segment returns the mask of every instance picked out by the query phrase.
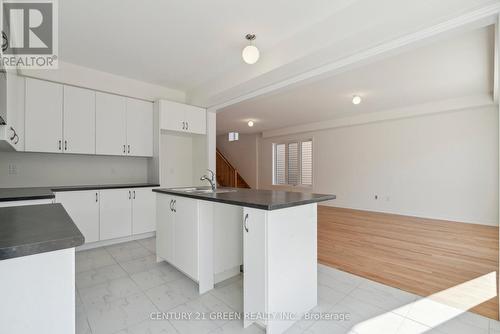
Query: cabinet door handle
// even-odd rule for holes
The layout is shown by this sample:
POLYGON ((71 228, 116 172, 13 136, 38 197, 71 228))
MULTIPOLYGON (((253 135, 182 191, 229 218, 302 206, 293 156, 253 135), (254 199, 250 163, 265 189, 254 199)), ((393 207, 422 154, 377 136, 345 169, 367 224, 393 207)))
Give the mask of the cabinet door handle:
POLYGON ((131 191, 129 189, 129 201, 131 198, 131 191))
POLYGON ((12 127, 10 127, 11 132, 12 130, 12 134, 9 138, 11 142, 12 141, 16 138, 17 134, 14 128, 12 127))
POLYGON ((96 197, 95 200, 97 204, 98 201, 98 193, 97 192, 95 193, 96 197))
POLYGON ((64 150, 67 151, 67 140, 65 140, 64 143, 64 150))
POLYGON ((182 123, 182 129, 185 130, 186 128, 184 120, 182 123))
POLYGON ((123 145, 123 152, 125 155, 126 151, 126 145, 123 145))
POLYGON ((249 232, 248 225, 247 227, 248 216, 248 212, 245 216, 244 221, 244 228, 247 233, 249 232))
POLYGON ((190 123, 186 122, 186 130, 189 130, 189 124, 190 123))
POLYGON ((61 148, 62 144, 62 142, 60 139, 58 142, 58 149, 61 150, 62 146, 61 148))
POLYGON ((176 212, 176 200, 174 200, 173 203, 173 211, 176 212))
POLYGON ((128 152, 130 155, 130 145, 128 145, 128 152))
POLYGON ((133 198, 135 201, 136 197, 136 193, 134 189, 133 194, 133 198))
POLYGON ((171 200, 170 203, 170 210, 173 211, 173 200, 171 200))

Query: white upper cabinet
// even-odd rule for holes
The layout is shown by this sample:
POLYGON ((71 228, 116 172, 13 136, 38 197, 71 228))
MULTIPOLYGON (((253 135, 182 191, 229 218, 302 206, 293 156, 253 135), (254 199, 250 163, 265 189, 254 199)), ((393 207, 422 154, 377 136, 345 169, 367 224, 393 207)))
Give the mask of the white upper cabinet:
POLYGON ((25 123, 24 119, 25 115, 25 78, 11 73, 0 73, 0 108, 2 109, 0 113, 6 123, 4 126, 0 126, 0 139, 6 141, 15 151, 24 151, 24 131, 25 123))
POLYGON ((59 153, 63 152, 63 86, 60 84, 28 78, 26 78, 25 123, 25 151, 59 153))
POLYGON ((70 153, 91 154, 95 154, 95 91, 71 86, 64 86, 63 136, 64 140, 63 146, 64 152, 70 153))
POLYGON ((127 155, 126 144, 126 138, 127 124, 126 119, 127 113, 126 106, 127 98, 120 96, 106 93, 96 92, 96 154, 113 155, 127 155))
POLYGON ((178 131, 183 132, 199 134, 206 134, 206 109, 171 101, 161 100, 159 101, 160 111, 160 128, 166 130, 178 131))
POLYGON ((186 112, 185 116, 186 122, 186 130, 191 133, 200 134, 206 134, 206 110, 202 108, 197 107, 189 106, 190 107, 186 112))
POLYGON ((127 101, 127 154, 135 156, 153 156, 153 103, 136 99, 128 98, 127 101))

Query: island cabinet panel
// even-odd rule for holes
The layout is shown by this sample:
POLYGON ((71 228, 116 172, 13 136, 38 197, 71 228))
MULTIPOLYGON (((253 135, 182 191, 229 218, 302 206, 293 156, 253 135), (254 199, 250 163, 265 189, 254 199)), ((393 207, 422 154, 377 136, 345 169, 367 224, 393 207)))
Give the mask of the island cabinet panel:
POLYGON ((132 191, 129 189, 114 189, 110 190, 100 190, 100 239, 102 240, 130 236, 132 233, 132 216, 131 212, 132 208, 132 191))
POLYGON ((174 217, 173 204, 174 198, 175 197, 161 194, 156 195, 157 200, 156 207, 156 249, 159 260, 162 259, 172 264, 174 263, 174 246, 175 242, 174 229, 174 217))
MULTIPOLYGON (((266 242, 267 220, 267 211, 258 209, 248 208, 245 207, 243 212, 244 216, 243 227, 243 252, 244 274, 244 284, 243 293, 244 313, 266 313, 266 269, 267 251, 266 242)), ((246 328, 254 322, 244 319, 244 326, 246 328)))
POLYGON ((177 196, 170 196, 158 195, 159 201, 157 204, 158 208, 157 227, 157 242, 158 256, 167 261, 194 280, 198 282, 198 266, 199 262, 198 247, 198 236, 199 234, 198 225, 199 208, 197 200, 185 198, 177 196))
POLYGON ((85 243, 94 242, 100 240, 99 235, 99 191, 72 191, 68 192, 56 192, 56 202, 61 203, 85 238, 85 243))
POLYGON ((174 247, 175 264, 179 269, 192 278, 196 280, 198 279, 198 201, 196 200, 179 197, 176 197, 174 205, 175 223, 174 228, 176 241, 174 247))

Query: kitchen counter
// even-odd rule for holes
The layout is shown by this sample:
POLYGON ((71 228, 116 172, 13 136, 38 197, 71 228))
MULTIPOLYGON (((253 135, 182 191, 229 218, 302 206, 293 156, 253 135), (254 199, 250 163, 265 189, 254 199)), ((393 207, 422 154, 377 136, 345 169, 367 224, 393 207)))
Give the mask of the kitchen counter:
POLYGON ((269 211, 325 201, 330 200, 334 200, 337 196, 331 195, 270 190, 262 190, 235 188, 218 188, 221 189, 227 189, 232 191, 217 193, 205 193, 189 192, 183 191, 178 188, 160 188, 152 190, 155 192, 215 202, 265 210, 269 211))
POLYGON ((47 252, 80 246, 85 242, 83 236, 61 204, 46 204, 44 205, 35 205, 11 207, 0 208, 0 260, 2 260, 47 252))
POLYGON ((46 187, 37 187, 15 188, 0 188, 0 202, 11 201, 46 199, 56 198, 54 192, 71 191, 98 190, 109 189, 135 188, 146 187, 156 187, 160 184, 142 183, 133 183, 131 184, 111 184, 89 185, 62 186, 46 187))

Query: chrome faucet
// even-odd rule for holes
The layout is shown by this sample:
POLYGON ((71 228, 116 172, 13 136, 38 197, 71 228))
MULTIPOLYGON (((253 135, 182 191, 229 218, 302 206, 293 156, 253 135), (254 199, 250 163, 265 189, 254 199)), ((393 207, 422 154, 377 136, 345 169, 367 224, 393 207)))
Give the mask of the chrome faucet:
POLYGON ((207 168, 208 173, 209 171, 211 175, 209 178, 207 175, 203 175, 200 179, 202 181, 206 180, 207 181, 210 183, 212 191, 214 191, 214 193, 217 189, 217 184, 215 178, 215 174, 212 170, 208 169, 207 168))

